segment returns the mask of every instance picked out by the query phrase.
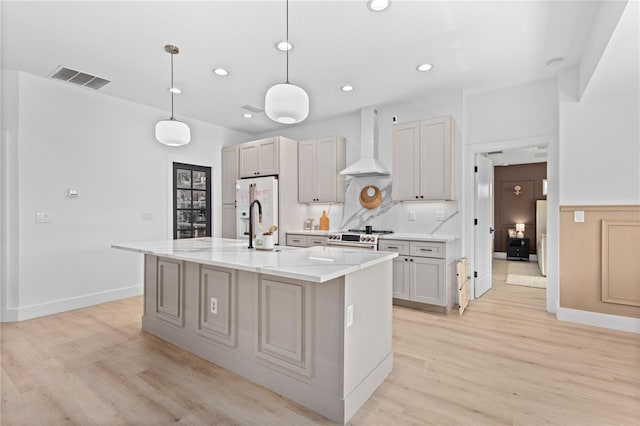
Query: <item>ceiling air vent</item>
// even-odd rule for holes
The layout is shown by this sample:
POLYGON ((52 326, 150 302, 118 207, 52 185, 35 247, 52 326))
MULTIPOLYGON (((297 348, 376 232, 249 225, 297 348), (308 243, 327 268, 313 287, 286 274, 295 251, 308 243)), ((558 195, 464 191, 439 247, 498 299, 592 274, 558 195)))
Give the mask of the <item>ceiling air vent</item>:
POLYGON ((242 107, 244 109, 254 113, 260 113, 264 112, 264 109, 251 105, 247 104, 242 107))
POLYGON ((51 78, 64 81, 78 85, 88 87, 97 90, 111 82, 103 78, 102 78, 65 67, 60 67, 50 75, 51 78))

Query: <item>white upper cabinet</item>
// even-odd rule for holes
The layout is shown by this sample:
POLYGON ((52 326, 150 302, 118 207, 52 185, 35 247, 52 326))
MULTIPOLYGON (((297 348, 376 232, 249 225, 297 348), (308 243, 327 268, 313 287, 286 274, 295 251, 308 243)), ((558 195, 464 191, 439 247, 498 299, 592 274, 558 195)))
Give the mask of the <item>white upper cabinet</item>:
POLYGON ((450 200, 454 199, 454 160, 455 148, 454 124, 452 116, 446 116, 414 122, 394 125, 393 130, 393 186, 392 193, 393 199, 401 201, 450 200))
POLYGON ((338 175, 346 166, 346 147, 344 138, 336 136, 322 138, 299 142, 298 149, 298 200, 302 203, 314 203, 343 202, 345 189, 344 176, 338 175))
POLYGON ((246 143, 239 145, 240 178, 274 175, 279 174, 278 137, 269 138, 246 143))

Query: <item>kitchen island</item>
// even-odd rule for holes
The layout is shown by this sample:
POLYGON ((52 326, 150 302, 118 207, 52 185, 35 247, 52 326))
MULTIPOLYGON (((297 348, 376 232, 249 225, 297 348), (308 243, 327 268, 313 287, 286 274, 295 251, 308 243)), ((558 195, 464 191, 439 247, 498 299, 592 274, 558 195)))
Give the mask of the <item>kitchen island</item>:
POLYGON ((144 312, 141 325, 144 330, 241 375, 336 421, 346 423, 390 373, 393 365, 392 343, 392 259, 398 255, 394 253, 323 247, 299 248, 277 247, 272 251, 248 250, 246 241, 212 238, 201 238, 158 242, 114 244, 114 248, 144 253, 144 312))

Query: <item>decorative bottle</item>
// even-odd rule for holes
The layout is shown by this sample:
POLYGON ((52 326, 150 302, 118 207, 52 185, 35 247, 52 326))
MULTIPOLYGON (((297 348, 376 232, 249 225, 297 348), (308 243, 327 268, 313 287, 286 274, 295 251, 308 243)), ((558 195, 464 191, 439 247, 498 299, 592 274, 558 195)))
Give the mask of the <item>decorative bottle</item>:
POLYGON ((326 214, 326 212, 324 209, 322 212, 322 215, 319 220, 319 229, 328 231, 329 229, 329 218, 326 214))

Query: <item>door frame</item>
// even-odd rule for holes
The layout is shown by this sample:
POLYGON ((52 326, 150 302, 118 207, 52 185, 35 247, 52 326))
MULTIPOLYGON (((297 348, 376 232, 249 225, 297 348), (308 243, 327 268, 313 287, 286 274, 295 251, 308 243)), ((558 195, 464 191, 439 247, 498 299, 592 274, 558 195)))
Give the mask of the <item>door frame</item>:
POLYGON ((463 245, 462 250, 468 262, 470 275, 469 298, 474 300, 475 296, 474 290, 475 282, 473 277, 475 249, 475 227, 473 223, 475 212, 475 181, 474 170, 476 154, 495 151, 528 148, 538 146, 547 146, 548 215, 547 220, 547 280, 546 297, 547 311, 553 313, 557 312, 559 299, 558 283, 559 279, 559 193, 558 175, 559 161, 558 135, 548 135, 538 137, 489 141, 464 145, 463 168, 462 232, 463 245))
MULTIPOLYGON (((489 233, 491 244, 488 272, 489 280, 487 291, 486 289, 483 294, 489 291, 492 287, 492 277, 493 273, 492 266, 492 260, 495 247, 494 238, 495 240, 495 232, 488 230, 495 228, 495 223, 494 202, 495 198, 494 175, 494 166, 491 159, 482 154, 476 153, 474 156, 474 166, 478 168, 478 157, 482 157, 490 164, 491 182, 491 187, 489 201, 489 219, 488 228, 483 228, 489 233)), ((475 254, 478 253, 478 237, 480 236, 479 229, 482 229, 481 225, 485 225, 482 221, 480 217, 478 205, 478 180, 480 171, 474 173, 474 261, 475 259, 475 254), (478 226, 475 225, 475 219, 478 219, 478 226)), ((476 278, 482 278, 482 272, 481 268, 474 268, 473 287, 473 292, 474 298, 477 298, 476 278), (475 270, 479 271, 479 277, 475 277, 475 270)))

